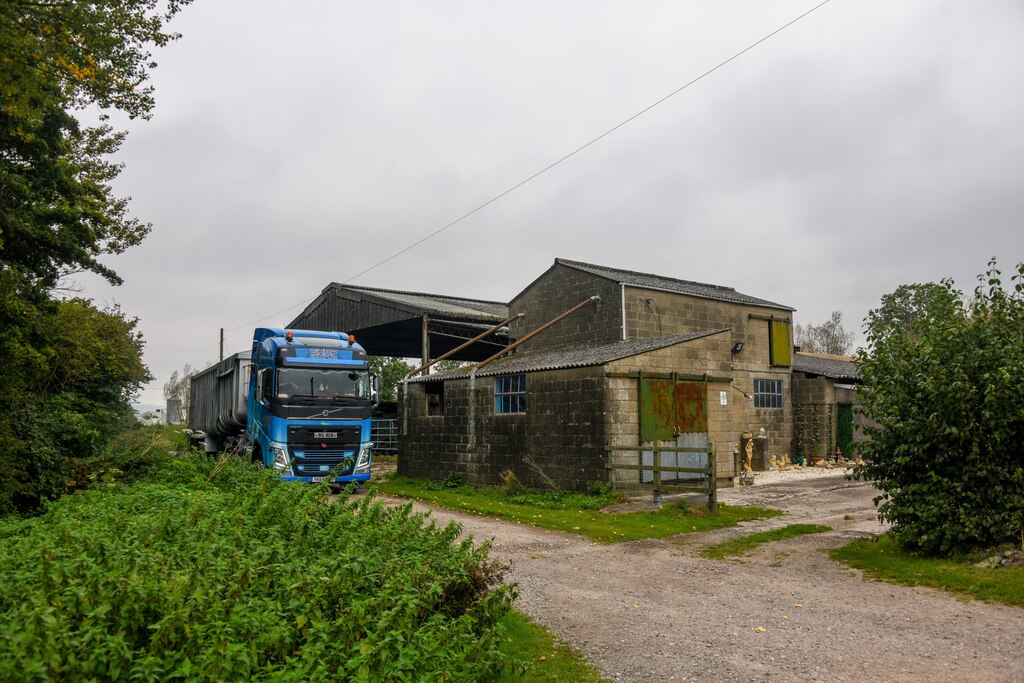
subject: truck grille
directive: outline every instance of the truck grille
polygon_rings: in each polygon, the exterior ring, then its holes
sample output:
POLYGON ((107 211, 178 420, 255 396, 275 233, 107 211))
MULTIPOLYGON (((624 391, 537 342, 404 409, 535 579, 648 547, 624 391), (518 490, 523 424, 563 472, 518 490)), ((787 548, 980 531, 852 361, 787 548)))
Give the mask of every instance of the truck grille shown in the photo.
POLYGON ((347 475, 352 473, 356 459, 354 452, 347 456, 343 453, 327 454, 329 457, 308 458, 304 452, 293 451, 292 465, 295 476, 312 477, 320 477, 328 475, 332 470, 335 475, 347 475), (337 465, 344 463, 341 467, 337 465))
POLYGON ((354 426, 338 427, 312 427, 289 425, 288 430, 288 445, 295 450, 349 450, 358 449, 361 435, 361 427, 354 426), (337 436, 317 438, 316 434, 330 433, 337 436))
POLYGON ((361 431, 361 427, 322 427, 288 426, 288 444, 292 459, 293 471, 296 476, 311 477, 325 476, 333 470, 337 476, 352 474, 359 450, 361 431), (326 432, 335 436, 322 436, 326 432))

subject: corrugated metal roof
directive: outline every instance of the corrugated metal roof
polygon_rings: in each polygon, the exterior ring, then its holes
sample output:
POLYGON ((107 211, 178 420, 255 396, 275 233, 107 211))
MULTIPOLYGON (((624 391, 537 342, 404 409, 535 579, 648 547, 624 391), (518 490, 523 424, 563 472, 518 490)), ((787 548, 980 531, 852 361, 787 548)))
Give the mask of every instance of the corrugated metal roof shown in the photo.
POLYGON ((425 313, 446 315, 461 318, 480 318, 500 322, 508 317, 508 306, 504 303, 424 293, 356 286, 337 283, 332 283, 333 287, 367 294, 405 307, 419 310, 425 313))
POLYGON ((860 377, 854 357, 842 356, 804 352, 796 352, 794 356, 792 370, 798 372, 820 375, 834 379, 860 381, 860 377))
POLYGON ((775 308, 793 311, 791 307, 740 293, 733 288, 710 284, 683 280, 650 274, 618 269, 565 259, 557 258, 555 263, 574 268, 630 286, 675 292, 697 297, 754 306, 775 308))
MULTIPOLYGON (((728 331, 729 328, 718 329, 646 339, 578 345, 556 349, 505 357, 488 364, 476 373, 476 377, 592 366, 656 350, 684 342, 728 331)), ((449 372, 414 378, 409 382, 417 382, 468 377, 468 371, 457 370, 449 372)))

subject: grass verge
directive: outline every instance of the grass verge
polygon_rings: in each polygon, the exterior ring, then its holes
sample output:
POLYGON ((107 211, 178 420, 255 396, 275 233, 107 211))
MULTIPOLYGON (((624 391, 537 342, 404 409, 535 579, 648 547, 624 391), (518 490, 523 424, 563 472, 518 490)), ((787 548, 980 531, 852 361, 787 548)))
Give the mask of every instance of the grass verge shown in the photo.
POLYGON ((793 524, 773 530, 755 533, 743 536, 706 547, 700 553, 703 557, 711 559, 722 559, 726 557, 746 555, 760 545, 765 543, 787 539, 802 535, 825 532, 833 529, 829 526, 823 525, 793 524))
POLYGON ((537 624, 525 614, 513 610, 499 621, 506 634, 500 648, 509 661, 513 661, 526 667, 525 675, 520 672, 502 671, 493 681, 499 683, 528 680, 532 683, 559 683, 567 681, 578 683, 606 683, 607 679, 602 678, 598 669, 587 662, 581 653, 570 646, 557 640, 547 629, 537 624))
POLYGON ((712 514, 704 508, 666 504, 660 510, 609 514, 599 510, 615 501, 615 495, 605 492, 595 495, 555 492, 521 491, 510 495, 499 488, 478 488, 467 486, 448 488, 432 482, 402 477, 397 477, 373 487, 384 494, 411 498, 444 508, 523 523, 542 528, 579 534, 598 542, 608 543, 669 536, 677 534, 707 531, 734 525, 741 521, 767 518, 782 514, 780 511, 753 507, 736 507, 720 505, 717 514, 712 514))
POLYGON ((980 600, 1000 602, 1012 606, 1024 607, 1024 567, 1003 567, 992 569, 974 568, 968 558, 940 559, 914 556, 899 549, 887 535, 874 539, 857 540, 830 552, 832 559, 856 568, 862 569, 868 577, 881 581, 911 586, 926 586, 964 595, 980 600))

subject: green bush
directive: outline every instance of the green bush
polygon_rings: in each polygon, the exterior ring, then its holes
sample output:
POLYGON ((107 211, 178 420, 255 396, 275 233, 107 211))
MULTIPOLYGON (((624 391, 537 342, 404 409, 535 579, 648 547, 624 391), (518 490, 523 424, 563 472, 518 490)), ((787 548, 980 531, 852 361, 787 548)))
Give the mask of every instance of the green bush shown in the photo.
POLYGON ((881 307, 870 313, 865 324, 869 349, 860 352, 859 362, 865 390, 859 393, 864 413, 876 423, 865 430, 872 439, 858 448, 866 463, 857 469, 858 475, 875 481, 883 493, 877 500, 880 518, 892 523, 891 537, 904 549, 931 555, 942 555, 1021 539, 1024 527, 1024 341, 1024 264, 1018 265, 1010 291, 1005 290, 994 261, 968 301, 951 283, 904 286, 883 298, 881 307))
POLYGON ((67 483, 68 492, 80 491, 100 483, 107 484, 116 482, 125 483, 133 482, 151 473, 157 468, 166 466, 171 455, 188 451, 188 440, 180 425, 135 425, 127 428, 104 446, 99 455, 85 458, 75 458, 71 460, 67 483))
POLYGON ((35 513, 43 502, 62 495, 76 476, 74 463, 102 456, 105 446, 133 420, 131 401, 139 387, 151 378, 141 359, 143 341, 135 329, 137 321, 125 317, 118 309, 99 310, 87 301, 76 299, 39 303, 36 307, 20 300, 11 290, 10 273, 0 272, 0 352, 6 361, 0 365, 0 513, 35 513))
POLYGON ((442 486, 447 489, 457 489, 466 485, 465 479, 463 478, 462 474, 456 471, 450 472, 442 483, 442 486))
POLYGON ((500 667, 498 620, 509 610, 514 589, 500 585, 502 571, 487 559, 487 549, 460 540, 457 525, 437 528, 407 506, 393 509, 367 498, 357 501, 344 497, 327 504, 326 489, 289 484, 233 458, 211 459, 198 456, 170 461, 140 482, 58 499, 40 517, 0 521, 0 680, 406 680, 477 680, 500 667))
POLYGON ((499 489, 507 496, 514 496, 522 493, 527 490, 512 470, 508 469, 500 473, 501 483, 499 489))

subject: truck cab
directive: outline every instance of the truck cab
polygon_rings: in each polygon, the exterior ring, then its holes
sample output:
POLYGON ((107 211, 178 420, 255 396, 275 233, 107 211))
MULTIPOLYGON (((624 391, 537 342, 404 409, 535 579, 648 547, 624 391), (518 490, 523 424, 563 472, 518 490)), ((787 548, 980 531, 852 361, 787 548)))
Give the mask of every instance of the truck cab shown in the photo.
POLYGON ((245 440, 254 460, 280 473, 282 479, 317 483, 329 480, 340 484, 369 481, 372 456, 371 411, 377 394, 375 378, 371 376, 365 351, 351 336, 341 332, 331 332, 257 328, 254 333, 245 440))

